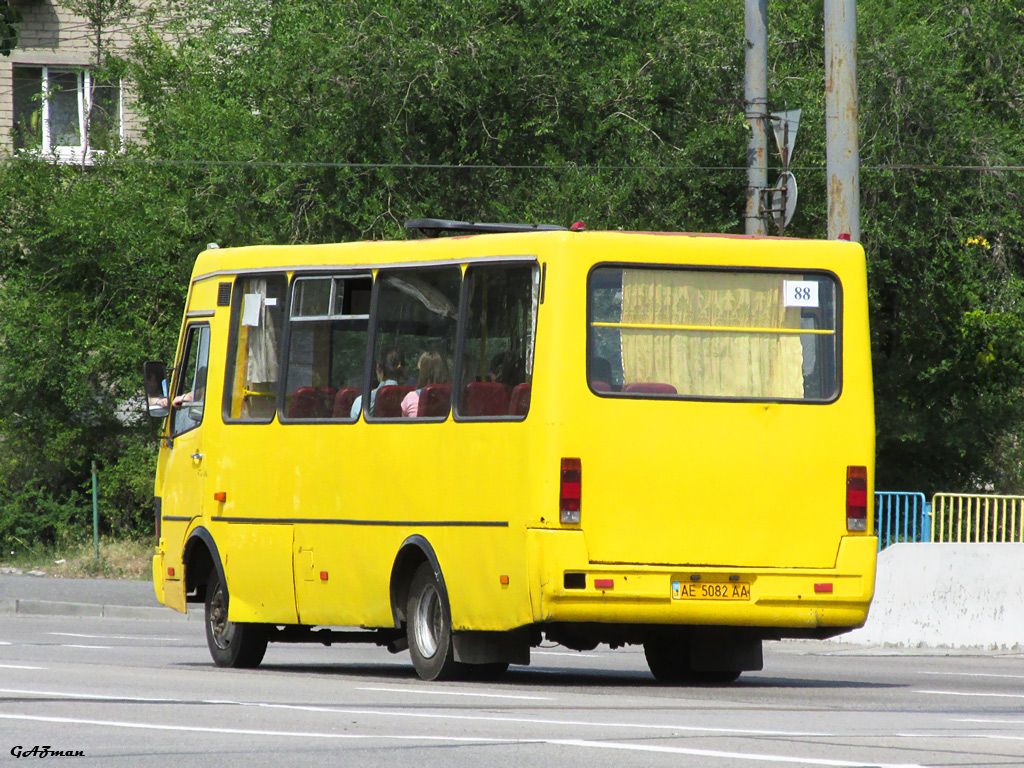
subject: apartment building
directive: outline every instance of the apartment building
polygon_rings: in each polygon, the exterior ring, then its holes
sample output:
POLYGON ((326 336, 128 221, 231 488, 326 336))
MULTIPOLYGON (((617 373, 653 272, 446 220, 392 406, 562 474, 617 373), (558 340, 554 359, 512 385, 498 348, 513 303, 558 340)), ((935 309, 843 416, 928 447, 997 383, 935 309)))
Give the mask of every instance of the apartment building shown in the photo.
MULTIPOLYGON (((61 162, 90 163, 98 153, 115 151, 138 134, 138 122, 133 117, 125 84, 120 80, 102 76, 97 69, 97 29, 84 18, 75 14, 61 0, 12 0, 23 16, 18 44, 9 57, 0 57, 0 155, 16 152, 37 153, 61 162)), ((114 51, 125 48, 135 21, 131 14, 123 18, 113 19, 100 30, 103 50, 114 51)))

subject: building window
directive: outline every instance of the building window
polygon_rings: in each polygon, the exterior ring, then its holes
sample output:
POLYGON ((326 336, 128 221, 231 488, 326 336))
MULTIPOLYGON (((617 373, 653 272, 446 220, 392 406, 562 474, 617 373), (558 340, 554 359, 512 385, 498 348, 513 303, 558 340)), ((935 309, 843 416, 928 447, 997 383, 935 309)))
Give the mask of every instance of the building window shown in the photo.
POLYGON ((102 81, 93 77, 89 70, 43 66, 14 66, 13 73, 14 149, 56 156, 61 160, 81 162, 97 152, 116 151, 121 145, 122 117, 121 89, 119 83, 102 81))

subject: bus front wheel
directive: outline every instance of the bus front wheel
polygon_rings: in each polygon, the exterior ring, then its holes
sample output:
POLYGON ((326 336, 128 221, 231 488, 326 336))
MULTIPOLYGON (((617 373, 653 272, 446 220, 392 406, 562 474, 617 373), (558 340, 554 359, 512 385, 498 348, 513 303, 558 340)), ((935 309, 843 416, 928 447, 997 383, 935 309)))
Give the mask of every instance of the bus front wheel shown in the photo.
POLYGON ((423 680, 442 680, 455 678, 462 670, 463 665, 455 661, 450 610, 446 591, 435 575, 430 563, 424 562, 417 568, 411 582, 406 617, 406 629, 411 658, 417 673, 423 680))
POLYGON ((205 621, 208 646, 212 657, 217 666, 235 668, 254 668, 260 664, 265 654, 268 642, 268 636, 265 628, 257 624, 233 622, 228 620, 228 609, 229 595, 226 585, 214 567, 207 582, 205 609, 205 621))

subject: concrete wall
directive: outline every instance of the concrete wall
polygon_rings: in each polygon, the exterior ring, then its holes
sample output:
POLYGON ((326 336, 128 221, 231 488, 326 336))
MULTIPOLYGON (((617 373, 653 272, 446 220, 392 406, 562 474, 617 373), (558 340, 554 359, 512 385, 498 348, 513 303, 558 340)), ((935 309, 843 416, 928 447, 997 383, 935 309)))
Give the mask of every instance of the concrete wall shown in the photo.
POLYGON ((840 642, 921 646, 1005 648, 1024 647, 1024 544, 1012 543, 983 544, 914 543, 892 545, 879 554, 875 596, 866 626, 835 639, 840 642))

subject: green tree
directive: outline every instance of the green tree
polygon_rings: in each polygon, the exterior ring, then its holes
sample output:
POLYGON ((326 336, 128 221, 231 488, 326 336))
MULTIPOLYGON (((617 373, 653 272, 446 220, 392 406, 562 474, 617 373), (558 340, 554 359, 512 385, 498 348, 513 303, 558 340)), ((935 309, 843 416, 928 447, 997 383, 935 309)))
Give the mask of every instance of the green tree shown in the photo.
MULTIPOLYGON (((103 61, 128 73, 145 126, 144 142, 89 168, 67 168, 20 157, 0 161, 0 520, 0 535, 53 537, 88 520, 83 495, 92 458, 99 459, 105 524, 116 529, 151 527, 147 504, 153 447, 150 428, 124 411, 139 389, 140 363, 147 358, 171 358, 193 255, 210 240, 226 245, 400 237, 404 218, 434 215, 478 220, 585 221, 592 228, 741 232, 746 187, 742 3, 579 0, 561 5, 535 0, 459 0, 439 5, 416 0, 334 3, 227 0, 215 5, 176 0, 155 4, 127 58, 103 61)), ((1019 137, 1024 105, 1024 15, 1011 0, 968 0, 946 8, 919 0, 858 2, 863 236, 869 264, 878 432, 878 487, 931 491, 991 487, 1004 491, 1024 488, 1021 390, 1024 178, 1019 137)), ((803 109, 794 162, 801 198, 788 235, 822 238, 826 226, 822 20, 820 0, 769 4, 771 109, 803 109)))
POLYGON ((0 5, 0 55, 9 56, 11 51, 16 47, 19 36, 19 25, 22 20, 20 11, 11 4, 9 0, 4 0, 0 5))

